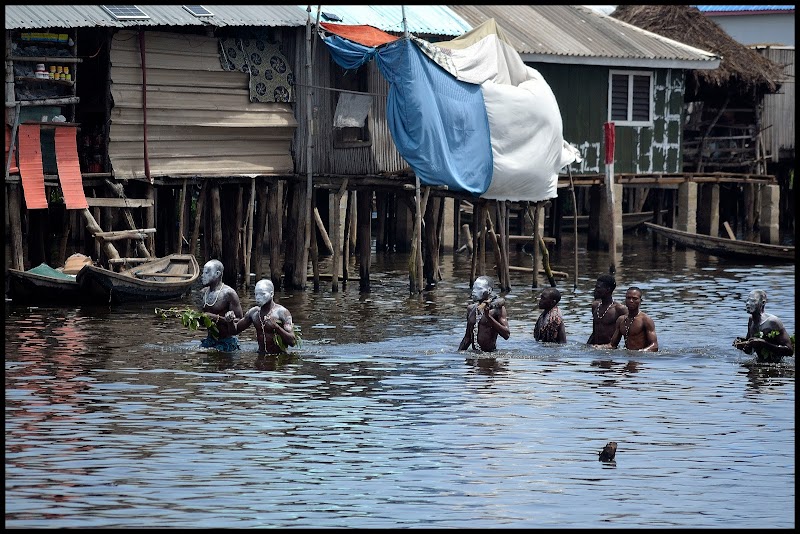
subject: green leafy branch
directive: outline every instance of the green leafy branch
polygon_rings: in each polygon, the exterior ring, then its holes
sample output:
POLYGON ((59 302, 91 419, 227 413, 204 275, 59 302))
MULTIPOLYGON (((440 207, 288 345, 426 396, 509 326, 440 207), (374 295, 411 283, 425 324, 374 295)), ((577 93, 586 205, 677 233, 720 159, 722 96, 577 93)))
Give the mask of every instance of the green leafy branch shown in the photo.
MULTIPOLYGON (((276 345, 284 352, 288 352, 289 347, 285 343, 280 335, 276 332, 274 335, 274 340, 276 345)), ((302 341, 300 329, 300 326, 295 324, 293 327, 293 332, 295 336, 296 342, 295 346, 299 349, 301 346, 302 341)), ((284 325, 283 320, 278 323, 283 327, 284 325)))
POLYGON ((219 331, 217 325, 203 312, 188 308, 171 308, 167 309, 159 308, 155 308, 155 313, 160 316, 165 320, 168 318, 179 318, 183 326, 193 330, 198 330, 201 326, 207 329, 210 335, 215 339, 219 339, 219 331))

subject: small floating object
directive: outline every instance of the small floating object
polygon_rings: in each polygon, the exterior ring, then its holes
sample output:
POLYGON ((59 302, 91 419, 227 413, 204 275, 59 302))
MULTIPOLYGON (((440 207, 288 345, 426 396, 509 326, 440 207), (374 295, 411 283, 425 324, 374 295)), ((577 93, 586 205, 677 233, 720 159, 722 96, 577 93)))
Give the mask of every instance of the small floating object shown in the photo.
POLYGON ((617 443, 613 441, 606 443, 604 448, 600 451, 599 456, 599 460, 603 462, 609 462, 614 460, 616 452, 617 447, 617 443))

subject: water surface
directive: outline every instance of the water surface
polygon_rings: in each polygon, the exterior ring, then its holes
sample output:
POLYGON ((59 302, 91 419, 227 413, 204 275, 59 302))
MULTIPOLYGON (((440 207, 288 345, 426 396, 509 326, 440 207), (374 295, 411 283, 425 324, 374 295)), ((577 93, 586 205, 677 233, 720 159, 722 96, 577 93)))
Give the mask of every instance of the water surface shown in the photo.
MULTIPOLYGON (((626 528, 638 527, 793 528, 795 524, 795 357, 778 364, 757 364, 730 343, 746 332, 745 296, 754 288, 768 291, 767 311, 780 316, 791 334, 795 331, 795 267, 732 263, 690 251, 650 247, 650 238, 626 235, 626 250, 618 272, 617 300, 634 284, 644 291, 642 307, 655 321, 661 352, 654 354, 589 348, 591 294, 597 277, 609 266, 606 255, 580 250, 578 288, 574 288, 571 245, 552 255, 553 269, 570 272, 570 279, 558 281, 569 342, 565 346, 539 344, 532 339, 539 293, 528 274, 512 272, 512 290, 506 296, 512 334, 491 356, 458 351, 469 297, 469 258, 445 254, 439 287, 420 296, 409 294, 405 254, 375 255, 370 294, 360 294, 356 282, 333 294, 324 281, 321 291, 278 291, 275 299, 290 310, 304 337, 301 347, 283 358, 258 356, 254 330, 241 334, 242 352, 229 356, 199 349, 201 335, 154 314, 154 306, 192 306, 195 297, 169 303, 73 308, 6 306, 5 382, 6 528, 256 527, 463 528, 485 527, 626 528), (615 463, 598 462, 598 451, 610 440, 619 443, 615 463)), ((240 291, 244 308, 253 305, 252 288, 240 291)), ((520 253, 513 263, 523 265, 531 259, 520 253)))

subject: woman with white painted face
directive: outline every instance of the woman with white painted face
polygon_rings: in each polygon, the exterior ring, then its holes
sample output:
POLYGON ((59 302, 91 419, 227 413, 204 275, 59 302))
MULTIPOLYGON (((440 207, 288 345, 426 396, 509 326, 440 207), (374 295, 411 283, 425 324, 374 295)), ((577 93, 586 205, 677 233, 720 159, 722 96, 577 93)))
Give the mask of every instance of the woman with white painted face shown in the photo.
POLYGON ((290 312, 283 306, 274 302, 274 286, 271 280, 263 279, 255 284, 254 295, 257 305, 248 310, 242 319, 237 320, 231 311, 224 317, 234 325, 237 334, 241 332, 250 326, 254 325, 258 341, 259 353, 272 354, 282 354, 287 352, 287 348, 296 345, 296 337, 290 312))

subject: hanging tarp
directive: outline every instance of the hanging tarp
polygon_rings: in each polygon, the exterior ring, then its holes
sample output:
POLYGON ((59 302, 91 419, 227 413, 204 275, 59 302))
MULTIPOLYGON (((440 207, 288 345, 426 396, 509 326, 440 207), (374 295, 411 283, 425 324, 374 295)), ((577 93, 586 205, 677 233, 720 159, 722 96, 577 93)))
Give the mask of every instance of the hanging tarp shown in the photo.
POLYGON ((517 53, 502 37, 502 33, 491 20, 454 41, 431 43, 418 38, 400 39, 372 47, 339 36, 344 34, 323 36, 335 61, 346 70, 354 69, 374 58, 390 86, 387 102, 388 125, 399 153, 411 165, 423 185, 443 185, 455 191, 464 191, 489 199, 536 202, 556 197, 558 173, 566 165, 578 159, 577 150, 563 141, 560 110, 550 87, 537 71, 525 65, 517 53))

